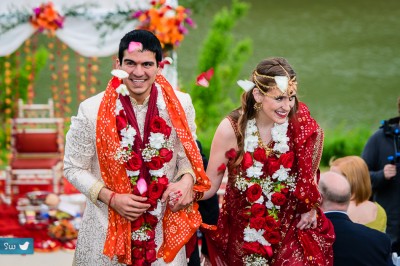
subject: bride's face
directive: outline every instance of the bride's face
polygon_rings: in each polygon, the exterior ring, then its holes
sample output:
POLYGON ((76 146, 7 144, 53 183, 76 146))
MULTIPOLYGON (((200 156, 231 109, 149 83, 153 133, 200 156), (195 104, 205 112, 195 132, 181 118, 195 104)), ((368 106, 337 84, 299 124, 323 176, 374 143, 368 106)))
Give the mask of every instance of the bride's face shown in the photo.
POLYGON ((274 123, 281 124, 285 123, 288 118, 289 114, 291 110, 294 106, 296 101, 296 93, 289 96, 287 94, 283 94, 277 89, 272 89, 266 96, 259 91, 257 97, 255 97, 256 101, 262 103, 262 107, 260 111, 259 110, 259 115, 269 120, 274 123))

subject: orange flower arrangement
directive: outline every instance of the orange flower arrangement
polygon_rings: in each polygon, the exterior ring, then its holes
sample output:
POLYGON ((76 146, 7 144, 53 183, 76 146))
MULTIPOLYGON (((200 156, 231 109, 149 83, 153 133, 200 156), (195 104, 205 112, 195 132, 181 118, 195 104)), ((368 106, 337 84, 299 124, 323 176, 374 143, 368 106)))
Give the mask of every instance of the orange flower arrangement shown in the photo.
POLYGON ((45 4, 41 4, 40 6, 33 9, 34 14, 30 16, 29 20, 33 26, 41 32, 45 30, 50 30, 48 31, 53 32, 63 26, 64 17, 62 16, 55 10, 52 2, 50 2, 45 4))
POLYGON ((63 241, 71 240, 76 238, 78 234, 77 230, 74 227, 69 220, 65 219, 61 219, 63 220, 57 221, 53 224, 49 226, 48 231, 49 235, 54 238, 63 241))
POLYGON ((181 6, 174 8, 169 5, 165 4, 166 0, 160 0, 151 2, 152 7, 146 11, 138 11, 133 14, 133 18, 138 19, 140 23, 138 27, 140 29, 145 29, 153 32, 159 39, 164 49, 173 49, 179 46, 184 37, 188 33, 188 29, 185 26, 185 24, 193 28, 196 26, 190 16, 190 10, 181 6))

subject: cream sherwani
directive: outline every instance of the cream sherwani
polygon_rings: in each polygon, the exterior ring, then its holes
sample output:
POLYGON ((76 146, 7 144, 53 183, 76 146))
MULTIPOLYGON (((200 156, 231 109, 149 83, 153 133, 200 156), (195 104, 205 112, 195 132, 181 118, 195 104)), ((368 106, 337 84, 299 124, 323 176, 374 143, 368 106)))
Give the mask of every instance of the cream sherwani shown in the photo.
MULTIPOLYGON (((64 162, 64 169, 65 177, 82 193, 87 197, 87 203, 78 237, 78 241, 74 259, 74 264, 88 266, 115 265, 120 265, 115 259, 112 261, 102 253, 103 249, 108 225, 108 206, 97 200, 99 192, 104 185, 101 175, 96 148, 96 122, 98 110, 104 93, 103 92, 86 100, 80 104, 78 115, 71 118, 71 125, 66 137, 66 142, 64 162)), ((173 140, 174 145, 173 149, 174 153, 172 160, 166 165, 166 172, 168 179, 172 182, 178 177, 186 173, 190 173, 194 176, 190 163, 186 156, 181 143, 171 123, 160 88, 158 88, 158 94, 157 105, 160 115, 172 129, 170 139, 173 140)), ((175 90, 175 92, 186 114, 189 126, 195 140, 195 112, 189 95, 175 90)), ((132 100, 133 107, 138 123, 141 135, 143 136, 145 118, 148 105, 148 97, 142 105, 138 105, 132 100)), ((172 263, 168 265, 187 265, 185 251, 183 247, 172 263)), ((162 228, 162 220, 157 224, 155 240, 158 248, 161 244, 163 239, 162 228)), ((166 265, 162 259, 155 261, 152 265, 166 265)))

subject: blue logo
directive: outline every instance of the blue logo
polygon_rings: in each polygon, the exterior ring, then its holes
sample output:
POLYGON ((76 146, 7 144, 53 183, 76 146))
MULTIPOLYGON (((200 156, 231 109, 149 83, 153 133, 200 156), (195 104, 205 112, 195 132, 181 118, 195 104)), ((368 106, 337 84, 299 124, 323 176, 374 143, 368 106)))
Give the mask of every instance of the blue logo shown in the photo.
POLYGON ((34 253, 33 242, 33 238, 0 238, 0 254, 32 254, 34 253))

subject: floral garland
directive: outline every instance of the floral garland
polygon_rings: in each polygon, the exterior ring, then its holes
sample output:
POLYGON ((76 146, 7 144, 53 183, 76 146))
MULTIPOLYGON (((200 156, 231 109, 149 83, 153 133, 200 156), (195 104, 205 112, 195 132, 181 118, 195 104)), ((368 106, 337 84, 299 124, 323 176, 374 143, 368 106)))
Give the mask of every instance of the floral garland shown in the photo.
MULTIPOLYGON (((151 206, 145 213, 132 223, 132 257, 134 265, 149 265, 156 260, 155 228, 161 218, 162 206, 160 199, 168 184, 168 179, 165 172, 165 164, 169 162, 173 156, 172 147, 172 142, 169 138, 171 133, 171 127, 167 125, 164 119, 158 116, 153 117, 150 123, 150 128, 149 141, 139 155, 133 150, 135 138, 137 133, 133 126, 129 124, 121 101, 117 98, 115 113, 116 117, 117 129, 120 139, 120 148, 114 156, 120 163, 125 165, 127 174, 133 187, 133 193, 137 195, 148 197, 148 202, 151 206), (151 178, 150 185, 141 177, 139 178, 141 168, 144 163, 149 171, 151 178)), ((128 95, 128 90, 124 84, 120 84, 115 91, 122 95, 128 95)), ((112 74, 120 78, 124 78, 126 73, 120 70, 113 70, 112 74)), ((157 106, 163 105, 157 101, 157 106)))
POLYGON ((241 165, 242 169, 237 177, 235 185, 241 192, 245 194, 248 205, 242 214, 249 220, 244 230, 244 240, 243 249, 245 253, 244 260, 245 265, 268 265, 268 258, 272 257, 273 251, 271 245, 276 244, 281 240, 280 229, 280 225, 278 219, 280 208, 286 202, 289 192, 294 191, 296 176, 290 174, 294 158, 294 153, 289 150, 287 132, 288 122, 281 124, 275 124, 271 132, 274 145, 272 150, 272 154, 268 155, 264 149, 259 146, 257 133, 258 133, 255 118, 248 121, 245 134, 244 147, 245 151, 241 165))
POLYGON ((37 7, 33 8, 22 7, 19 5, 14 5, 10 2, 9 10, 8 12, 0 13, 0 35, 24 23, 31 23, 32 26, 40 32, 44 32, 48 31, 53 32, 63 27, 64 20, 68 17, 80 17, 94 20, 95 18, 89 11, 89 9, 99 6, 95 3, 86 3, 70 5, 68 8, 64 7, 60 8, 63 10, 56 10, 56 9, 51 1, 44 3, 37 7))
POLYGON ((164 49, 173 49, 179 46, 188 32, 188 30, 185 26, 185 24, 193 28, 196 26, 190 16, 190 10, 181 6, 174 8, 169 5, 167 5, 165 0, 159 0, 157 1, 151 1, 151 8, 145 11, 138 11, 133 14, 133 18, 137 18, 140 23, 138 28, 152 31, 160 41, 164 49))

